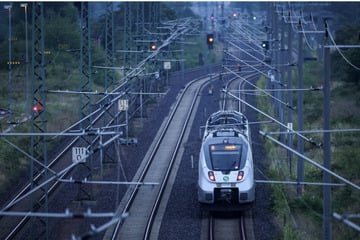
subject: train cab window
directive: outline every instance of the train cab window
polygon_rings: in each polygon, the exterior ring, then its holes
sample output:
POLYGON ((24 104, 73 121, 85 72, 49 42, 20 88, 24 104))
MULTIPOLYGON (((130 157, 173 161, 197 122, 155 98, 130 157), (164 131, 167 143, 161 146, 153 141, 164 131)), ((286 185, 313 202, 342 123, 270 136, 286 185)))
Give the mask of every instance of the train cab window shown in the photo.
POLYGON ((243 145, 227 144, 214 144, 209 146, 210 156, 212 166, 214 171, 229 171, 238 170, 243 166, 242 161, 246 160, 242 160, 243 150, 243 145))

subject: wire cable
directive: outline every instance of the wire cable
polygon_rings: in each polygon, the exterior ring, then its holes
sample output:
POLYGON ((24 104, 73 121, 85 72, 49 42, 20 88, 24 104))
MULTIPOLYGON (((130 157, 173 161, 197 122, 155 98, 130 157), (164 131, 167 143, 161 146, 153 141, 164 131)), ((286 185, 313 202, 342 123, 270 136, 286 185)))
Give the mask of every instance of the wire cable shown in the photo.
POLYGON ((350 62, 342 52, 341 50, 337 45, 333 37, 330 32, 329 30, 328 32, 328 36, 329 36, 331 41, 334 45, 334 46, 338 52, 342 57, 350 66, 359 71, 360 71, 360 67, 357 66, 350 62))

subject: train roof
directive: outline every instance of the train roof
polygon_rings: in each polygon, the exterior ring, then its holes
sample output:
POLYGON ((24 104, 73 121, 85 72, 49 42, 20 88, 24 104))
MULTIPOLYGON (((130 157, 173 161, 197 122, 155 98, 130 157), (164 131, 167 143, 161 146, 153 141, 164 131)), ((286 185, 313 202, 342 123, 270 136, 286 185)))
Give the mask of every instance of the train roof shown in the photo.
MULTIPOLYGON (((240 133, 248 137, 249 132, 248 121, 244 114, 241 113, 236 111, 222 110, 211 114, 206 123, 205 131, 205 135, 206 137, 209 133, 220 132, 227 132, 232 131, 240 133)), ((216 133, 214 136, 221 135, 216 133)))

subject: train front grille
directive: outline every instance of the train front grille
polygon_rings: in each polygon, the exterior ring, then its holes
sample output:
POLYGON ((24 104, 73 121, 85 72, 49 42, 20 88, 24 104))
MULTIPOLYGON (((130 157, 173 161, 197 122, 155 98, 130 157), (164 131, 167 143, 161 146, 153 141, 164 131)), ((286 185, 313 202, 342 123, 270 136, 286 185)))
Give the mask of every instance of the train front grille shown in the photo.
POLYGON ((224 201, 232 203, 237 203, 238 201, 238 196, 239 192, 237 188, 215 188, 214 191, 214 200, 217 201, 224 201))

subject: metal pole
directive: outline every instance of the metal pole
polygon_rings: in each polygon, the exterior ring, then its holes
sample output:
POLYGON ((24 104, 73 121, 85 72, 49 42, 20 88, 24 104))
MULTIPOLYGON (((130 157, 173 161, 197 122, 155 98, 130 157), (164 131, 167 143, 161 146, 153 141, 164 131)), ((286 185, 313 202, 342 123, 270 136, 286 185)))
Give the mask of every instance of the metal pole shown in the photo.
MULTIPOLYGON (((80 127, 83 129, 90 128, 92 127, 92 117, 87 117, 92 111, 92 97, 88 93, 92 91, 92 82, 91 61, 92 63, 91 54, 91 40, 90 36, 91 32, 90 18, 89 14, 90 6, 90 2, 81 2, 81 20, 80 53, 80 92, 83 92, 80 95, 80 119, 84 119, 86 121, 81 121, 80 127)), ((93 158, 92 156, 86 160, 86 162, 78 165, 77 170, 75 174, 81 176, 85 175, 86 178, 91 179, 92 177, 92 164, 93 158)), ((87 187, 79 184, 77 200, 84 203, 93 199, 93 190, 91 186, 87 187)), ((93 136, 82 136, 82 141, 89 146, 89 150, 93 152, 93 136)))
POLYGON ((26 3, 24 3, 20 6, 24 8, 25 18, 25 62, 26 66, 25 83, 26 87, 25 92, 26 90, 26 95, 25 114, 28 116, 26 117, 30 117, 31 114, 30 109, 30 93, 29 74, 29 64, 28 45, 28 21, 27 14, 28 4, 26 3))
MULTIPOLYGON (((324 47, 324 87, 323 89, 324 93, 323 116, 324 131, 323 138, 324 138, 323 147, 324 161, 323 166, 328 169, 331 169, 330 132, 326 130, 330 130, 330 47, 324 47)), ((323 239, 327 240, 331 239, 332 232, 331 227, 331 187, 325 185, 323 188, 323 239)), ((323 172, 323 183, 331 183, 331 176, 328 172, 323 172)), ((325 25, 325 35, 324 46, 326 45, 328 38, 328 31, 326 22, 325 25)))
MULTIPOLYGON (((285 69, 284 62, 285 54, 284 50, 285 46, 285 21, 282 13, 281 20, 281 25, 280 37, 281 35, 280 42, 280 82, 279 86, 282 90, 283 86, 282 84, 284 80, 285 69)), ((280 121, 285 124, 284 111, 284 106, 281 104, 279 104, 279 107, 280 121)), ((281 90, 279 93, 279 97, 281 100, 282 102, 284 99, 284 94, 281 90)), ((280 136, 282 142, 285 143, 285 136, 280 136)), ((284 130, 284 129, 281 125, 279 129, 284 130)))
POLYGON ((128 144, 129 139, 128 138, 129 134, 128 136, 129 129, 128 122, 128 110, 126 110, 126 143, 128 144))
POLYGON ((182 33, 181 37, 182 41, 181 42, 181 60, 182 58, 181 65, 181 81, 184 82, 184 72, 185 68, 184 64, 185 64, 183 60, 184 60, 184 44, 183 39, 184 35, 182 33))
MULTIPOLYGON (((100 176, 102 180, 103 178, 103 169, 104 155, 104 151, 103 147, 101 147, 100 150, 100 176)), ((103 137, 104 136, 100 135, 99 140, 99 145, 101 146, 103 146, 103 137)))
MULTIPOLYGON (((33 2, 32 5, 32 78, 32 100, 33 104, 41 105, 42 109, 38 112, 32 111, 32 132, 45 133, 47 132, 47 119, 46 115, 47 110, 46 99, 46 77, 45 54, 44 55, 45 47, 44 20, 44 4, 41 2, 37 3, 33 2)), ((31 138, 31 156, 36 159, 38 159, 45 165, 47 165, 47 143, 48 141, 46 136, 35 136, 31 138)), ((39 236, 32 235, 33 238, 39 238, 40 236, 45 239, 49 239, 49 224, 48 219, 39 218, 41 219, 36 219, 45 227, 35 231, 39 233, 39 236)), ((36 189, 39 184, 34 177, 39 172, 42 170, 34 161, 31 161, 31 171, 30 175, 31 179, 31 188, 32 190, 36 189)), ((48 211, 48 186, 44 185, 41 189, 45 197, 43 205, 45 211, 48 211)), ((44 179, 48 179, 48 170, 46 169, 40 174, 43 174, 44 179)), ((37 204, 32 197, 31 199, 31 204, 32 208, 36 208, 37 204)), ((35 219, 33 219, 33 224, 35 224, 35 219)), ((31 234, 35 234, 34 230, 31 234)))
MULTIPOLYGON (((115 50, 114 41, 114 22, 113 3, 111 2, 107 3, 106 4, 106 18, 105 23, 106 21, 105 28, 105 66, 108 67, 114 67, 114 58, 115 60, 114 54, 115 50)), ((109 69, 107 68, 105 69, 105 73, 104 86, 105 90, 110 89, 108 88, 113 89, 114 85, 115 77, 115 73, 113 69, 109 69)))
MULTIPOLYGON (((274 61, 271 61, 272 69, 273 69, 272 74, 275 77, 271 80, 273 80, 271 84, 272 89, 277 89, 281 86, 278 85, 279 77, 278 70, 276 66, 279 65, 278 58, 278 29, 277 18, 276 7, 276 3, 273 3, 272 8, 272 32, 273 34, 271 38, 269 43, 270 47, 270 53, 273 58, 274 61)), ((274 115, 276 119, 279 119, 279 105, 277 101, 274 101, 274 115)), ((279 99, 278 92, 273 92, 273 95, 275 99, 279 99)))
MULTIPOLYGON (((303 37, 301 31, 302 26, 301 25, 301 20, 299 20, 298 29, 299 30, 298 37, 298 88, 301 89, 303 88, 303 59, 304 61, 303 52, 303 37)), ((302 131, 303 129, 303 93, 304 92, 300 91, 298 92, 297 107, 298 111, 297 112, 298 123, 298 127, 297 131, 302 131)), ((299 182, 303 182, 304 180, 304 164, 303 159, 299 157, 298 159, 297 166, 297 181, 299 182)), ((298 149, 297 149, 300 154, 303 154, 304 150, 304 142, 302 138, 298 138, 298 149)), ((297 189, 297 192, 298 196, 302 196, 303 186, 299 185, 297 189)))
POLYGON ((12 5, 5 5, 4 7, 7 11, 8 9, 8 88, 9 108, 9 121, 11 125, 13 121, 12 117, 12 84, 11 86, 12 80, 12 57, 11 53, 12 45, 12 41, 11 18, 11 13, 12 5))
POLYGON ((143 91, 141 87, 140 92, 140 109, 141 119, 143 119, 143 91))
MULTIPOLYGON (((288 44, 287 42, 288 50, 288 62, 291 63, 292 61, 292 34, 293 34, 292 30, 292 26, 291 22, 289 22, 288 27, 288 44)), ((289 89, 292 89, 292 67, 288 65, 287 74, 287 85, 289 89)), ((290 106, 294 105, 293 104, 293 98, 292 91, 288 91, 287 96, 288 97, 287 101, 290 106)), ((290 171, 290 175, 292 172, 292 155, 291 151, 288 151, 288 155, 287 153, 289 163, 290 171)), ((289 133, 288 138, 288 147, 292 149, 293 143, 293 135, 289 133)), ((292 109, 288 108, 288 123, 292 124, 293 120, 292 113, 292 109)), ((291 19, 290 10, 289 12, 289 19, 291 19)))
MULTIPOLYGON (((270 24, 270 28, 267 24, 266 29, 266 38, 268 41, 271 37, 272 25, 272 14, 271 16, 272 3, 270 2, 268 3, 267 12, 267 22, 271 23, 270 24)), ((266 82, 266 87, 267 89, 271 89, 272 87, 271 81, 269 80, 267 81, 266 82)), ((268 52, 265 50, 264 54, 265 58, 271 56, 268 56, 268 52)), ((271 45, 269 42, 269 46, 271 49, 271 45)))

